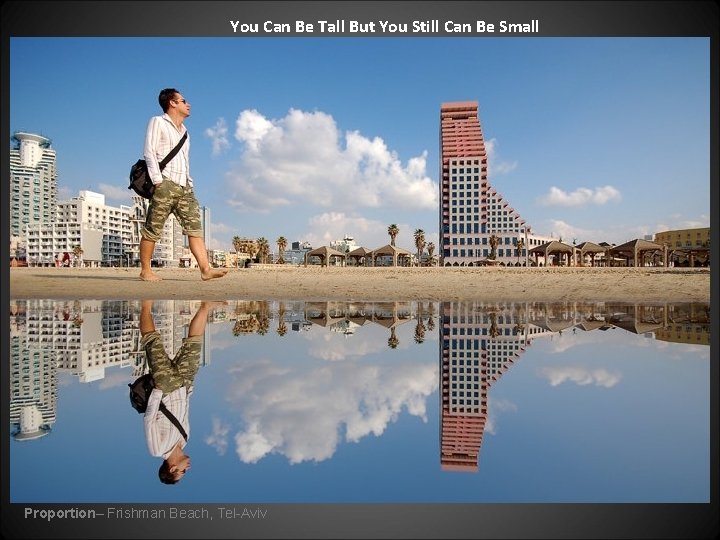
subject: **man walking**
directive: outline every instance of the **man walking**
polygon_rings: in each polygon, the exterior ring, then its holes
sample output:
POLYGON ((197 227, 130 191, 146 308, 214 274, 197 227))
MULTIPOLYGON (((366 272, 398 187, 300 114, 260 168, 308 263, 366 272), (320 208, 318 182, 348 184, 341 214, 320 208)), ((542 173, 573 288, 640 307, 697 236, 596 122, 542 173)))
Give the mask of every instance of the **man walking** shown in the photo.
POLYGON ((193 180, 190 175, 189 158, 190 139, 183 121, 190 115, 190 105, 178 90, 167 87, 160 92, 158 100, 164 114, 150 119, 147 129, 144 148, 144 155, 150 177, 155 187, 155 191, 149 203, 145 224, 141 232, 140 251, 141 270, 140 279, 146 281, 158 281, 162 279, 152 270, 151 260, 155 245, 160 238, 164 224, 171 213, 175 215, 187 236, 190 249, 198 264, 203 281, 221 277, 227 273, 227 269, 214 269, 210 265, 204 240, 199 205, 193 190, 193 180), (172 158, 161 173, 159 163, 180 141, 187 133, 187 138, 177 154, 172 158))

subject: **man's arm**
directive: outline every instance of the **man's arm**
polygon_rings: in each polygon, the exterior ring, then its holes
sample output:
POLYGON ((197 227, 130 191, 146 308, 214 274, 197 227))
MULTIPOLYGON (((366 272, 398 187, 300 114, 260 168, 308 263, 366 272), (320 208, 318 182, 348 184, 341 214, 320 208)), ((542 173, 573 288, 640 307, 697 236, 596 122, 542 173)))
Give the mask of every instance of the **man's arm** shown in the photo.
POLYGON ((144 157, 147 164, 149 174, 152 181, 156 185, 162 183, 162 175, 159 166, 156 149, 159 144, 161 136, 161 125, 159 117, 152 117, 149 122, 147 127, 144 148, 144 157))

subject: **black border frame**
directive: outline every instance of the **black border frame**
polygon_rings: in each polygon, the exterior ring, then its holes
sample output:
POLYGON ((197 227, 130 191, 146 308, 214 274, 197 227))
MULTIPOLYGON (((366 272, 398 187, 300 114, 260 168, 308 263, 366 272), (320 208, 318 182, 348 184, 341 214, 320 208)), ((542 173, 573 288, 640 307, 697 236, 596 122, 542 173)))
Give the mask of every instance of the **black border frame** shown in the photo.
MULTIPOLYGON (((229 20, 284 22, 345 19, 364 21, 383 19, 399 22, 434 19, 464 21, 541 21, 538 36, 705 36, 710 38, 711 86, 710 164, 711 228, 713 244, 717 245, 718 131, 718 3, 710 0, 586 1, 333 1, 240 1, 135 0, 93 2, 32 0, 2 3, 2 54, 0 61, 3 83, 1 111, 3 129, 0 135, 4 177, 9 179, 9 45, 11 36, 197 36, 234 37, 229 20), (160 22, 182 16, 174 25, 160 22)), ((340 504, 320 505, 308 504, 234 505, 268 510, 267 520, 153 520, 140 523, 136 520, 74 519, 41 520, 24 518, 25 505, 9 503, 8 481, 2 483, 1 536, 8 538, 367 538, 713 538, 718 536, 718 414, 718 364, 711 362, 711 500, 710 504, 434 504, 340 504)), ((107 504, 32 505, 32 509, 78 509, 103 511, 107 504)), ((6 479, 9 468, 9 422, 3 422, 2 476, 6 479)), ((711 253, 711 299, 715 299, 718 253, 711 253)), ((2 301, 9 304, 9 267, 3 271, 2 301)), ((212 515, 222 504, 177 504, 176 508, 207 508, 212 515)), ((496 34, 462 34, 462 37, 518 37, 496 34)), ((0 377, 4 388, 9 388, 9 373, 5 367, 0 377)), ((720 321, 717 305, 711 301, 711 320, 720 321)), ((717 351, 718 335, 711 334, 711 352, 717 351)), ((9 403, 3 398, 2 415, 9 418, 9 403)), ((293 32, 282 36, 323 37, 317 32, 310 36, 293 32)), ((3 328, 9 328, 9 315, 3 314, 3 328)), ((164 506, 140 504, 138 508, 158 508, 164 506)), ((358 37, 347 32, 328 35, 358 37)), ((2 227, 9 235, 9 222, 3 221, 2 227)), ((9 182, 3 189, 3 199, 8 196, 9 182)), ((9 244, 4 244, 3 253, 9 257, 9 244)), ((453 35, 441 31, 431 35, 453 35)))

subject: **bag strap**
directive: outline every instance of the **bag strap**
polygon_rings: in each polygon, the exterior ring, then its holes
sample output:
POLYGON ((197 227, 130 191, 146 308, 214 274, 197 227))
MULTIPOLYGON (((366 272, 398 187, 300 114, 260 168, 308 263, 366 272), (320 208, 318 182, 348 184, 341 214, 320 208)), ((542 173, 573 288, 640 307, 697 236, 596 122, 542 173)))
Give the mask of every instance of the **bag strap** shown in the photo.
POLYGON ((161 400, 159 408, 162 413, 166 415, 166 416, 177 428, 187 443, 188 437, 183 427, 175 416, 170 412, 161 400))
POLYGON ((162 171, 169 161, 176 155, 187 138, 187 133, 188 135, 187 129, 178 143, 170 152, 159 164, 159 169, 162 171))

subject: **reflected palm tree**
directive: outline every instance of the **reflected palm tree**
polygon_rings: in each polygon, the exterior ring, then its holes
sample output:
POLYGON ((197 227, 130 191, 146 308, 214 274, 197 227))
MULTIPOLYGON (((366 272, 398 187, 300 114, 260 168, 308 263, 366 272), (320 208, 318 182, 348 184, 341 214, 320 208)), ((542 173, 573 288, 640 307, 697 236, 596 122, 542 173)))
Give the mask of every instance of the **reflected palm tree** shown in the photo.
POLYGON ((415 342, 419 344, 424 342, 425 338, 425 332, 426 330, 423 319, 423 305, 420 301, 417 306, 417 322, 415 330, 415 342))
POLYGON ((434 309, 435 305, 432 301, 428 305, 428 307, 427 326, 428 330, 433 331, 435 327, 435 318, 434 309))
POLYGON ((399 344, 399 340, 396 335, 395 332, 395 327, 391 328, 391 334, 388 340, 388 346, 392 349, 396 349, 399 344))
POLYGON ((284 319, 285 315, 285 307, 283 302, 280 302, 278 309, 278 322, 277 331, 278 335, 283 336, 287 333, 287 326, 284 319))
POLYGON ((489 333, 489 337, 493 338, 497 337, 500 333, 500 332, 497 326, 497 316, 495 312, 491 312, 489 315, 490 322, 489 333))

